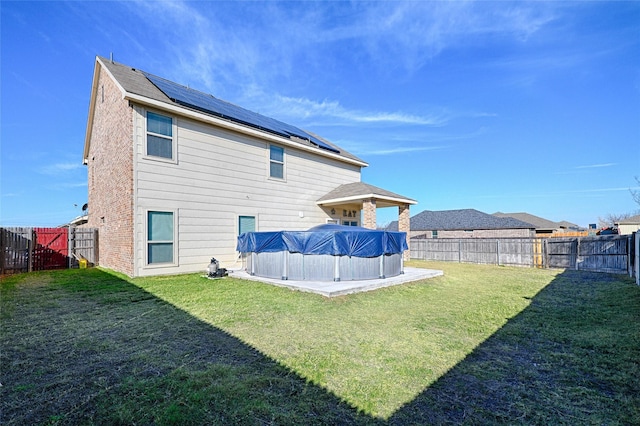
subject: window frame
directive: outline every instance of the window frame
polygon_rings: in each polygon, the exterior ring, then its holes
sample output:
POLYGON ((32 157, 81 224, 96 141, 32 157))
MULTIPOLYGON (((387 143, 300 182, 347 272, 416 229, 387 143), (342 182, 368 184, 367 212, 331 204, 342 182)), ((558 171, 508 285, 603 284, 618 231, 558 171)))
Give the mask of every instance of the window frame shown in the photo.
POLYGON ((256 232, 258 228, 258 224, 257 215, 242 214, 238 214, 236 224, 237 222, 237 234, 238 236, 242 234, 241 223, 242 218, 253 218, 254 224, 254 230, 252 231, 243 231, 246 232, 256 232))
POLYGON ((178 214, 177 210, 157 208, 144 209, 144 268, 156 268, 173 267, 178 266, 178 214), (172 240, 158 240, 154 241, 149 239, 149 221, 150 213, 168 213, 172 214, 172 240), (169 241, 172 245, 172 262, 165 262, 149 263, 149 254, 150 244, 165 244, 169 241))
POLYGON ((175 116, 161 112, 146 109, 148 110, 144 110, 144 136, 143 157, 146 159, 157 161, 172 163, 177 163, 177 119, 175 116), (148 136, 152 136, 172 141, 171 142, 171 157, 172 158, 148 154, 148 136), (159 116, 171 119, 171 137, 159 133, 153 132, 148 129, 149 113, 159 116))
POLYGON ((286 181, 286 151, 284 147, 274 144, 269 144, 268 148, 268 169, 267 174, 269 179, 280 181, 286 181), (272 164, 276 164, 281 165, 282 169, 282 177, 273 176, 271 172, 271 168, 272 164), (282 161, 272 159, 271 155, 273 147, 282 151, 282 161))

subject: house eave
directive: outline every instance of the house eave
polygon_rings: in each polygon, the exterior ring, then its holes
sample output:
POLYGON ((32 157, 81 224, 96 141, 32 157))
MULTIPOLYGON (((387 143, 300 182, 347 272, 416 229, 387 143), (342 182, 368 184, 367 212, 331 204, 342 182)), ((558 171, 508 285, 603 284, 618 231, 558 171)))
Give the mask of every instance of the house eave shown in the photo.
POLYGON ((292 141, 283 137, 268 133, 226 120, 195 111, 176 105, 169 104, 142 96, 126 92, 124 98, 132 102, 146 106, 148 106, 193 119, 202 122, 233 131, 259 138, 260 139, 312 153, 361 167, 367 167, 368 163, 344 157, 318 148, 308 147, 292 141))
POLYGON ((85 137, 83 156, 83 164, 88 165, 88 157, 89 153, 91 136, 93 127, 93 120, 98 89, 99 71, 104 70, 120 91, 123 99, 124 99, 127 92, 112 74, 107 67, 104 66, 102 61, 98 56, 95 61, 91 93, 87 126, 85 137))
POLYGON ((417 201, 411 199, 390 197, 378 195, 373 193, 364 194, 318 201, 315 203, 320 206, 331 206, 355 203, 359 203, 366 199, 375 199, 380 207, 384 207, 387 203, 391 206, 403 204, 408 204, 413 205, 417 204, 417 201))

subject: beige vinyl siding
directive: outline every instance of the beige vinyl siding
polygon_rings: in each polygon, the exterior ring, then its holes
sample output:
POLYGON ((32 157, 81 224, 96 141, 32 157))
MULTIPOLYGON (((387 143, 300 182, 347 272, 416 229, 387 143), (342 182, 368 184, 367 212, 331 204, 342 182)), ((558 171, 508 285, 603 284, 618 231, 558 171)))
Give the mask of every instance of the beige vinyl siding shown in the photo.
POLYGON ((640 230, 640 224, 619 224, 618 227, 618 233, 621 235, 629 235, 640 230))
POLYGON ((238 227, 238 215, 255 216, 257 231, 282 230, 303 230, 326 222, 327 214, 316 204, 316 200, 341 184, 360 181, 360 167, 291 148, 285 146, 285 180, 269 179, 269 143, 261 140, 204 124, 188 119, 174 116, 177 127, 176 164, 144 158, 144 108, 136 107, 138 117, 135 121, 136 159, 134 168, 135 186, 136 259, 140 259, 136 267, 136 275, 203 271, 213 256, 225 267, 239 267, 235 250, 238 227), (176 211, 178 228, 178 266, 162 269, 144 266, 146 230, 144 226, 144 213, 147 209, 176 211))

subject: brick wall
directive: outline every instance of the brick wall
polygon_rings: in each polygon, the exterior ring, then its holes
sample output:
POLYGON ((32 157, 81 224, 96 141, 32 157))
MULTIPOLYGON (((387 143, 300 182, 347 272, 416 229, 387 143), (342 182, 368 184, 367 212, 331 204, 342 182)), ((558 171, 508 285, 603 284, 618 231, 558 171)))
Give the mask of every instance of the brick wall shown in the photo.
POLYGON ((376 199, 363 200, 363 222, 362 227, 369 229, 376 229, 376 199))
POLYGON ((97 88, 88 162, 88 193, 89 214, 87 226, 99 229, 99 240, 100 265, 132 276, 134 272, 133 263, 133 240, 134 236, 133 215, 133 114, 128 102, 122 99, 122 94, 108 74, 100 68, 97 88))
MULTIPOLYGON (((411 236, 410 221, 410 204, 406 204, 398 207, 398 230, 401 232, 406 232, 407 245, 409 244, 410 234, 411 236)), ((405 250, 403 254, 404 260, 410 260, 410 250, 405 250)))

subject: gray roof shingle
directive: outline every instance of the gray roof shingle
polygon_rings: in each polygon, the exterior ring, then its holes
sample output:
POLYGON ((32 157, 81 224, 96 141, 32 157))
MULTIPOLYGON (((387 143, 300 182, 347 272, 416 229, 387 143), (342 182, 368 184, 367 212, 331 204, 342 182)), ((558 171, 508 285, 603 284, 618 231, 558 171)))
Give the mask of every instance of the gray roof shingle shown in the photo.
POLYGON ((362 182, 353 182, 355 183, 344 184, 339 186, 316 201, 319 202, 344 198, 355 197, 372 194, 384 198, 390 198, 410 201, 414 202, 416 201, 403 196, 381 188, 362 182))
MULTIPOLYGON (((97 57, 106 69, 107 69, 126 92, 179 107, 188 110, 192 110, 201 113, 207 113, 200 110, 190 108, 181 104, 175 102, 170 99, 147 78, 142 71, 110 60, 103 57, 97 57)), ((308 133, 340 151, 336 155, 350 160, 354 160, 362 163, 366 165, 365 161, 321 137, 310 132, 308 133)), ((292 137, 290 141, 307 147, 318 148, 308 140, 292 137)), ((206 114, 218 118, 218 116, 211 114, 206 114)))
POLYGON ((625 219, 622 219, 616 222, 616 224, 636 224, 640 223, 640 215, 636 215, 625 219))
MULTIPOLYGON (((457 210, 435 211, 426 210, 417 214, 410 219, 410 226, 412 231, 445 230, 479 230, 502 229, 535 229, 534 225, 512 218, 501 218, 473 209, 459 209, 457 210)), ((387 229, 392 230, 397 229, 397 221, 393 221, 387 229)))
POLYGON ((558 229, 561 227, 560 223, 555 222, 527 213, 523 212, 515 213, 509 213, 495 212, 493 216, 505 218, 510 217, 522 221, 535 225, 536 229, 543 230, 551 230, 558 229))

